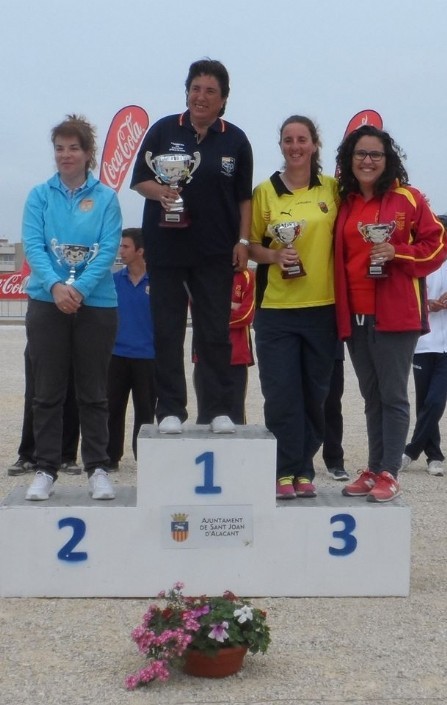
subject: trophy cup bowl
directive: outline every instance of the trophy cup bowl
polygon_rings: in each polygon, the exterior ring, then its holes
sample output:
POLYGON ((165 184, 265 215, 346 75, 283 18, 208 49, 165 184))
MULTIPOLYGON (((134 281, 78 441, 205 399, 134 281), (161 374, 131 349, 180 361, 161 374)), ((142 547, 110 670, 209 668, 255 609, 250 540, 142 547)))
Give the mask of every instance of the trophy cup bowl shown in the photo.
MULTIPOLYGON (((357 227, 365 242, 373 244, 380 244, 384 242, 389 241, 396 227, 396 222, 392 221, 389 223, 365 224, 359 222, 357 227)), ((386 261, 381 257, 371 255, 371 260, 366 277, 371 278, 385 278, 389 276, 385 270, 386 265, 386 261)))
MULTIPOLYGON (((299 221, 285 222, 274 225, 268 225, 268 231, 275 240, 287 248, 292 248, 292 243, 301 236, 306 224, 305 220, 299 221)), ((281 275, 283 279, 290 279, 307 275, 302 262, 298 254, 296 264, 288 266, 286 270, 283 270, 281 275)))
POLYGON ((51 248, 57 259, 58 263, 69 269, 69 275, 64 284, 72 285, 75 281, 77 273, 91 262, 96 256, 99 250, 99 244, 95 243, 91 246, 86 246, 75 244, 59 244, 57 238, 51 239, 51 248))
MULTIPOLYGON (((145 155, 146 162, 150 169, 155 173, 157 182, 169 185, 173 190, 177 190, 180 182, 190 183, 193 173, 198 167, 202 158, 198 151, 194 152, 192 157, 187 154, 178 153, 164 154, 152 157, 152 152, 147 151, 145 155)), ((159 224, 161 227, 184 228, 191 224, 190 218, 184 206, 184 202, 180 195, 177 195, 175 202, 168 210, 162 212, 159 224)))

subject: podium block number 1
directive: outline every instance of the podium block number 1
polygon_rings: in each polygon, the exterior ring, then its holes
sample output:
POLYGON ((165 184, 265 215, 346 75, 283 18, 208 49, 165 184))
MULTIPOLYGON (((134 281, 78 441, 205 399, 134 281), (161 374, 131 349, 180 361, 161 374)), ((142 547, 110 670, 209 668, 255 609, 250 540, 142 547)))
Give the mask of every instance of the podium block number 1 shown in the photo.
POLYGON ((204 483, 195 487, 196 494, 220 494, 222 491, 222 487, 214 485, 214 453, 208 451, 197 457, 195 461, 197 465, 204 463, 204 483))

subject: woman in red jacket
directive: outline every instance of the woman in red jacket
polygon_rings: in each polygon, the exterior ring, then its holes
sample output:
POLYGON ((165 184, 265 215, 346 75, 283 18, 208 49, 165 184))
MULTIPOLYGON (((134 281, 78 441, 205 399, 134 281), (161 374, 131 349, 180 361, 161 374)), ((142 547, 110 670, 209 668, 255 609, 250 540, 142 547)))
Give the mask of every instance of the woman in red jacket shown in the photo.
POLYGON ((367 501, 382 502, 392 500, 401 493, 397 477, 402 460, 409 424, 408 380, 414 349, 420 333, 427 331, 427 308, 425 276, 438 268, 447 256, 444 228, 431 211, 424 196, 408 184, 408 176, 402 162, 402 153, 388 133, 365 125, 350 134, 338 148, 337 161, 342 202, 337 220, 335 246, 335 281, 337 318, 339 337, 345 339, 364 401, 368 439, 368 468, 361 471, 357 480, 343 488, 342 493, 349 496, 367 496, 367 501))

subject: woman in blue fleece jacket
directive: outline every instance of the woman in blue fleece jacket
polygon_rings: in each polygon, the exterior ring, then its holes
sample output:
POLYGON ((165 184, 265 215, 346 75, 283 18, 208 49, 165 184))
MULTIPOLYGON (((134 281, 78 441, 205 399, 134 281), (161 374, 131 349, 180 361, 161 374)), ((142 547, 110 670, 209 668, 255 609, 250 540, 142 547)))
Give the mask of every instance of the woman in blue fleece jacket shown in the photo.
POLYGON ((114 499, 114 493, 107 474, 108 459, 106 450, 108 441, 107 372, 117 327, 117 300, 111 270, 119 245, 121 233, 121 213, 115 192, 96 179, 89 170, 96 165, 95 129, 81 116, 69 115, 63 122, 52 129, 51 137, 54 148, 57 173, 45 183, 33 188, 25 204, 22 236, 25 254, 31 270, 27 291, 30 298, 26 318, 26 328, 34 377, 35 393, 33 406, 37 472, 25 498, 29 500, 44 500, 50 497, 61 461, 62 408, 71 364, 73 365, 82 439, 81 450, 84 467, 89 477, 90 492, 93 499, 114 499))

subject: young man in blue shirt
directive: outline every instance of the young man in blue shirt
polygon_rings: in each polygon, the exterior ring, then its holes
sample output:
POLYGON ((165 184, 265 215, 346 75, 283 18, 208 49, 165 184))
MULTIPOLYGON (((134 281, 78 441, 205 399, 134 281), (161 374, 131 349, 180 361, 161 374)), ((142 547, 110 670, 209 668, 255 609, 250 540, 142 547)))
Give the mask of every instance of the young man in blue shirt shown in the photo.
POLYGON ((118 331, 109 368, 108 395, 109 407, 109 439, 108 452, 110 459, 109 471, 118 470, 124 447, 126 410, 131 391, 134 410, 134 421, 132 445, 135 459, 137 455, 137 438, 141 425, 153 423, 156 398, 154 378, 154 357, 153 330, 150 306, 150 288, 145 259, 141 228, 129 228, 123 230, 119 251, 124 267, 113 275, 118 297, 118 331))

